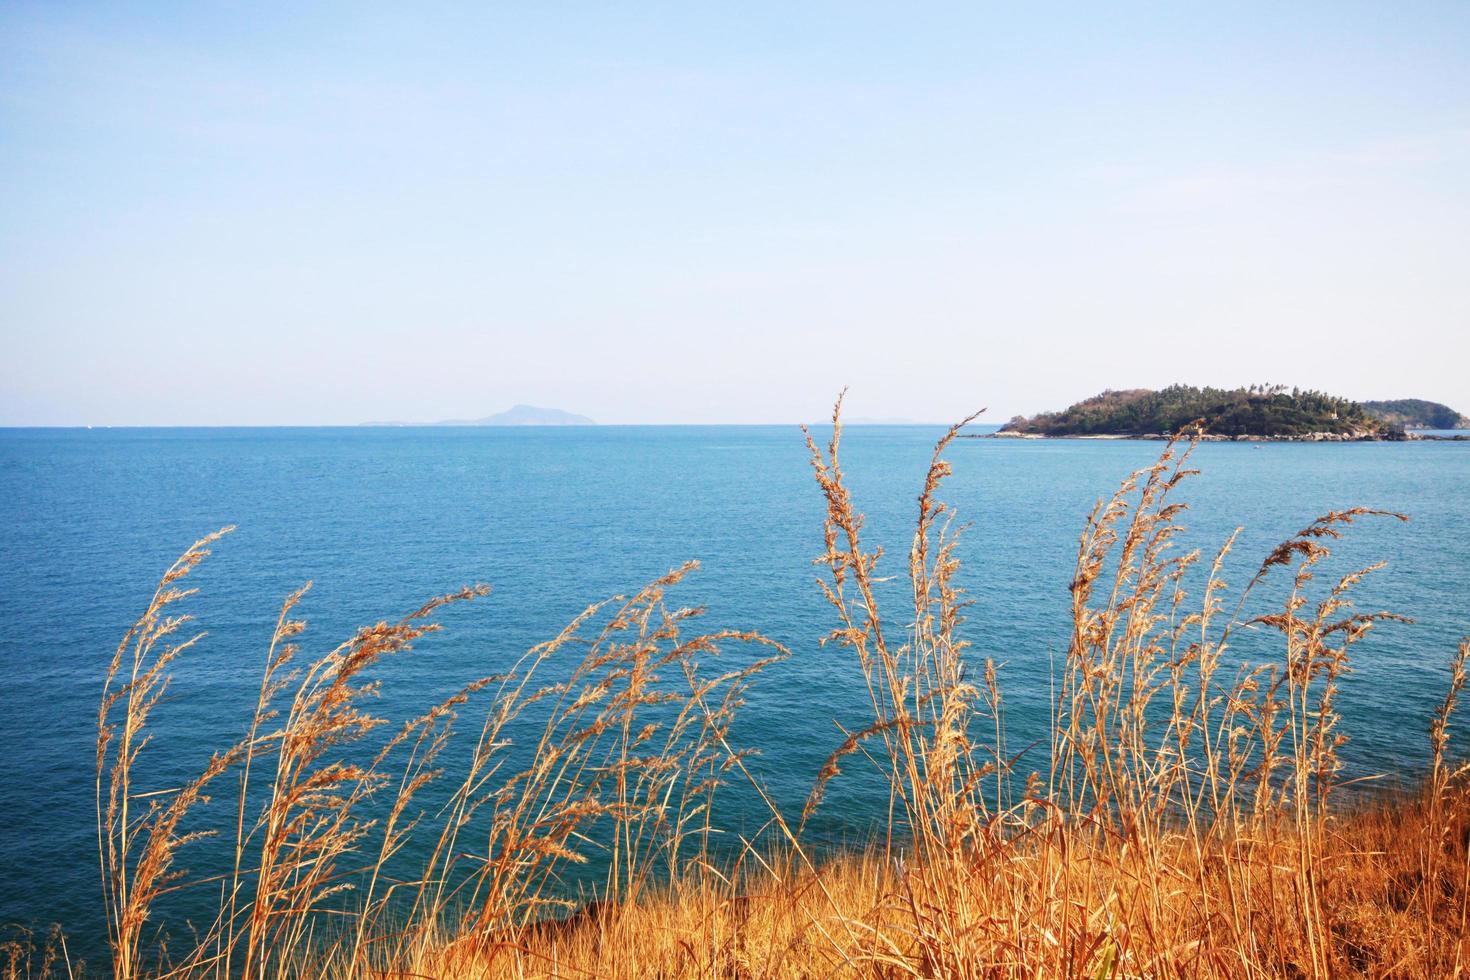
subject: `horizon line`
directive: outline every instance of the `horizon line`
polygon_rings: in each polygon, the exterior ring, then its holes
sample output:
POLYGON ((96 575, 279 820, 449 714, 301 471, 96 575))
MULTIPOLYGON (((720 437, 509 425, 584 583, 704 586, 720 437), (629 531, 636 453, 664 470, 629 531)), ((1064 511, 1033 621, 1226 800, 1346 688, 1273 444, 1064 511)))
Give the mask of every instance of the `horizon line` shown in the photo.
MULTIPOLYGON (((308 428, 375 429, 463 429, 538 430, 617 428, 640 427, 769 427, 831 424, 831 417, 824 417, 817 420, 768 422, 628 422, 565 424, 491 424, 428 422, 400 423, 92 423, 0 424, 0 430, 31 430, 52 429, 63 430, 124 429, 285 429, 308 428)), ((950 426, 952 422, 928 421, 873 421, 859 419, 842 421, 845 426, 881 427, 921 427, 950 426)), ((992 424, 976 420, 971 425, 992 424)))

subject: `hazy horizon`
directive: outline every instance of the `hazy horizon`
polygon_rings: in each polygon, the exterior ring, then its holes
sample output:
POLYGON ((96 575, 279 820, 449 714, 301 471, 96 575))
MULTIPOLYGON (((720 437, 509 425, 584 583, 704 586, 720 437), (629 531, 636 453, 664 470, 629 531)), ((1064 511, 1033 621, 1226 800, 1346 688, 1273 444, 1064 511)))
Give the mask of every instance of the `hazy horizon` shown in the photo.
POLYGON ((987 405, 986 423, 1063 407, 1107 388, 1282 383, 1363 400, 1421 397, 1470 413, 1470 7, 1464 4, 1070 8, 945 5, 899 10, 848 5, 606 8, 179 7, 13 3, 0 16, 0 425, 352 425, 381 418, 420 423, 490 414, 518 403, 559 408, 607 423, 784 423, 822 418, 844 385, 851 415, 947 422, 987 405))
MULTIPOLYGON (((534 422, 487 422, 470 414, 448 419, 370 419, 353 422, 313 423, 309 422, 195 423, 114 424, 110 423, 42 423, 26 425, 0 424, 0 429, 95 428, 448 428, 560 428, 582 426, 612 427, 623 426, 773 426, 819 425, 830 422, 831 406, 816 416, 755 422, 735 421, 700 421, 606 422, 592 417, 588 423, 534 422)), ((844 401, 843 418, 845 426, 949 426, 961 421, 963 416, 952 419, 929 419, 869 416, 856 414, 852 409, 854 403, 850 392, 844 401)), ((1000 428, 1017 413, 1004 414, 993 412, 983 405, 974 410, 982 412, 966 429, 1000 428)), ((543 410, 561 411, 562 406, 527 406, 520 404, 506 408, 528 407, 543 410)), ((1060 410, 1069 406, 1060 405, 1046 411, 1060 410)), ((571 415, 586 414, 567 409, 571 415)))

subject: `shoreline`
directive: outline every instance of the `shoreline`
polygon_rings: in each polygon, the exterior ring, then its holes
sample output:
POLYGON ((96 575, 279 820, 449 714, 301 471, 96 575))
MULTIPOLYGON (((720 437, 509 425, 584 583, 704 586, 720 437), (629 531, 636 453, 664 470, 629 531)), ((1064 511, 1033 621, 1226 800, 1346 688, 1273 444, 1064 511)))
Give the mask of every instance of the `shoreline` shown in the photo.
MULTIPOLYGON (((1434 442, 1470 442, 1470 434, 1452 435, 1423 435, 1408 433, 1400 436, 1367 435, 1318 432, 1301 435, 1261 435, 1249 434, 1232 436, 1213 434, 1201 434, 1197 439, 1202 442, 1300 443, 1434 442)), ((1051 440, 1113 441, 1167 441, 1174 437, 1167 434, 1154 433, 1138 434, 1076 434, 1054 435, 1000 431, 991 433, 961 434, 962 439, 994 439, 1024 441, 1051 440)))

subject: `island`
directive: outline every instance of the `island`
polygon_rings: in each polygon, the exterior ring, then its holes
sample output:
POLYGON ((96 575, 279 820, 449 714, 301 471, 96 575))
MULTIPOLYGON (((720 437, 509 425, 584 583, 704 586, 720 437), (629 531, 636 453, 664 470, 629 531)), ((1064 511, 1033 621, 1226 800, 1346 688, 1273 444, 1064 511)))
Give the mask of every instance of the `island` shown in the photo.
POLYGON ((1421 399, 1406 399, 1367 401, 1362 403, 1364 410, 1393 427, 1407 430, 1424 429, 1438 429, 1443 430, 1470 429, 1470 419, 1444 404, 1421 399))
POLYGON ((544 408, 522 404, 517 404, 506 411, 475 420, 449 420, 435 423, 439 425, 482 426, 546 426, 595 425, 594 419, 555 408, 544 408))
POLYGON ((477 419, 455 419, 429 423, 418 423, 395 421, 364 422, 360 425, 369 427, 427 425, 440 426, 589 426, 597 424, 592 418, 555 408, 545 408, 522 404, 518 404, 505 411, 477 419))
POLYGON ((1109 390, 1057 412, 1013 418, 991 437, 1001 438, 1089 437, 1096 438, 1166 438, 1196 421, 1202 422, 1206 439, 1324 441, 1351 441, 1407 438, 1403 429, 1369 412, 1362 404, 1326 393, 1274 385, 1257 385, 1235 389, 1203 388, 1176 384, 1161 390, 1141 389, 1109 390))

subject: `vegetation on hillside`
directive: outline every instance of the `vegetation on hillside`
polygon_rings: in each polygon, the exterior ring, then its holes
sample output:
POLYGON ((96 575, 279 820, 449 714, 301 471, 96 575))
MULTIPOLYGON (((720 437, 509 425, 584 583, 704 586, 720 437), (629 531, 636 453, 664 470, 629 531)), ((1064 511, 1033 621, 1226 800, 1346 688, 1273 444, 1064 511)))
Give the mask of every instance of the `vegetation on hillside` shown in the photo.
POLYGON ((1355 402, 1320 392, 1261 385, 1231 390, 1174 385, 1159 391, 1145 389, 1111 390, 1075 404, 1060 412, 1013 418, 1000 431, 1050 436, 1172 434, 1200 420, 1208 433, 1220 436, 1294 437, 1322 433, 1344 436, 1370 436, 1384 433, 1388 427, 1355 402))
POLYGON ((1470 419, 1446 405, 1421 399, 1398 399, 1393 400, 1368 401, 1361 404, 1365 410, 1391 427, 1403 429, 1425 428, 1430 429, 1453 429, 1470 428, 1470 419))
MULTIPOLYGON (((1190 475, 1190 446, 1171 442, 1156 463, 1132 475, 1086 519, 1069 592, 1072 632, 1056 669, 1050 743, 1023 757, 1007 746, 1001 665, 972 658, 960 628, 964 611, 952 511, 939 497, 954 429, 937 444, 921 490, 907 569, 913 605, 879 610, 879 551, 869 546, 841 464, 842 427, 836 413, 829 443, 807 442, 825 507, 822 587, 836 620, 824 653, 865 679, 873 717, 835 746, 800 815, 769 808, 776 845, 738 837, 734 856, 713 847, 720 787, 736 780, 761 793, 760 765, 730 740, 743 692, 782 650, 753 633, 692 633, 698 610, 673 602, 690 565, 625 598, 594 606, 502 675, 470 680, 459 694, 396 726, 373 713, 374 669, 384 656, 408 654, 442 605, 484 595, 477 587, 435 600, 405 617, 363 629, 321 659, 302 663, 297 591, 279 611, 256 703, 241 720, 241 737, 184 784, 143 784, 139 758, 168 749, 148 735, 177 658, 199 655, 179 605, 213 535, 175 563, 111 662, 97 724, 98 837, 114 973, 119 977, 957 977, 1447 977, 1470 965, 1470 788, 1450 749, 1451 716, 1467 678, 1468 641, 1453 658, 1446 697, 1433 710, 1419 793, 1364 809, 1343 793, 1340 683, 1357 642, 1391 614, 1356 610, 1353 592, 1376 567, 1326 578, 1330 546, 1357 522, 1398 516, 1360 509, 1324 514, 1267 554, 1241 590, 1220 577, 1234 536, 1208 558, 1184 548, 1176 490, 1190 475), (872 764, 888 785, 890 825, 866 850, 824 862, 810 850, 803 828, 843 769, 872 764), (160 898, 182 887, 219 897, 212 922, 159 922, 160 898), (181 862, 212 827, 233 857, 224 876, 190 879, 181 862), (562 870, 595 854, 608 869, 596 901, 576 900, 560 885, 562 870), (1238 664, 1233 637, 1246 627, 1278 637, 1277 651, 1260 664, 1238 664), (457 724, 477 719, 462 766, 446 764, 457 724), (1242 621, 1240 608, 1275 590, 1278 611, 1242 621), (395 860, 413 834, 427 857, 407 874, 395 860), (742 666, 720 664, 717 647, 754 644, 742 666)), ((16 977, 72 965, 17 943, 0 975, 16 977)))

